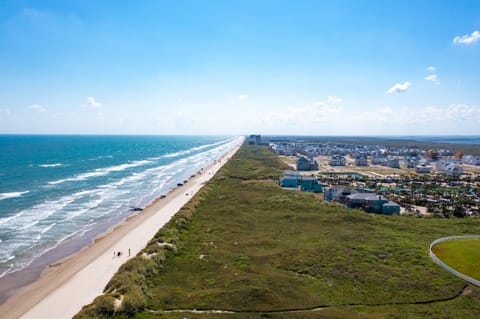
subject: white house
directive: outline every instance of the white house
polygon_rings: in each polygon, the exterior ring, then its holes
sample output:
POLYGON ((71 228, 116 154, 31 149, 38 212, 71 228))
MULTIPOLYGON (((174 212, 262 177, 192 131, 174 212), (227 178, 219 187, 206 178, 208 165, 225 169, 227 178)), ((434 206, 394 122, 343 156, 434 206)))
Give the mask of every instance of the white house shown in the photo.
POLYGON ((420 165, 417 165, 416 168, 416 172, 419 173, 431 173, 432 166, 424 164, 420 165))
POLYGON ((480 156, 466 155, 465 154, 462 158, 462 162, 469 165, 480 165, 480 156))

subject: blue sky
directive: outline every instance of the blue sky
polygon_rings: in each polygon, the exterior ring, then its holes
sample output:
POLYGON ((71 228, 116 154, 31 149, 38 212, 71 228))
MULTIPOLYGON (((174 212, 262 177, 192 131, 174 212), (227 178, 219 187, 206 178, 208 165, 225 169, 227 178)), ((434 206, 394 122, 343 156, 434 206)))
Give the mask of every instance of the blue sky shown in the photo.
POLYGON ((356 1, 221 1, 56 1, 2 0, 0 11, 0 133, 159 134, 222 134, 397 135, 441 134, 480 135, 480 1, 356 1))

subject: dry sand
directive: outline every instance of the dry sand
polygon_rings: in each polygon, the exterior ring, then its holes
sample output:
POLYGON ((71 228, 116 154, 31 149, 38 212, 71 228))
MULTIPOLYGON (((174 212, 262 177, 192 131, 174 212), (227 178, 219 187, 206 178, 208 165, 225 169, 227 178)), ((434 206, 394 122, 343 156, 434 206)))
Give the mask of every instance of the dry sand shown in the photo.
POLYGON ((219 160, 204 169, 202 173, 190 179, 184 186, 178 187, 167 194, 166 198, 156 200, 142 211, 130 217, 104 234, 95 239, 95 242, 78 253, 49 266, 38 280, 27 286, 20 289, 0 307, 0 318, 30 318, 34 319, 45 318, 72 318, 83 306, 92 302, 94 298, 101 294, 107 283, 123 263, 134 256, 145 247, 148 242, 156 233, 186 202, 227 162, 240 146, 240 144, 219 160), (114 257, 114 252, 122 252, 121 257, 114 257))

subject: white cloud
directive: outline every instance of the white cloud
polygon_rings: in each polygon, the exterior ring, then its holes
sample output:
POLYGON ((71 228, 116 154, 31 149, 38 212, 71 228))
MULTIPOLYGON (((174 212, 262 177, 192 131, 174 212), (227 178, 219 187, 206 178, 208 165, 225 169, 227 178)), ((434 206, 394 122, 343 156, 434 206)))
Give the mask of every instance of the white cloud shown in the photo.
POLYGON ((398 83, 393 86, 386 92, 387 94, 396 93, 403 93, 407 91, 411 86, 411 83, 407 81, 402 84, 403 83, 398 83))
POLYGON ((327 99, 327 103, 333 103, 331 104, 339 103, 343 101, 342 98, 335 96, 328 96, 327 99))
POLYGON ((432 73, 436 71, 436 68, 434 66, 430 66, 426 68, 427 71, 432 73))
POLYGON ((426 81, 430 81, 435 83, 438 84, 439 84, 439 82, 436 74, 431 74, 429 75, 424 78, 426 81))
MULTIPOLYGON (((87 100, 87 104, 86 106, 89 106, 94 108, 98 108, 102 106, 102 103, 98 101, 93 97, 88 97, 86 98, 87 100)), ((86 105, 82 105, 84 106, 86 105)))
POLYGON ((453 43, 456 44, 462 44, 469 45, 479 40, 480 38, 480 33, 477 29, 476 31, 473 31, 470 35, 468 34, 461 36, 457 36, 453 39, 453 43))
POLYGON ((242 94, 238 96, 238 98, 237 96, 238 100, 243 101, 247 100, 249 97, 247 94, 242 94))
POLYGON ((32 110, 34 110, 40 112, 46 112, 47 110, 48 109, 44 106, 39 104, 33 104, 27 107, 32 110))

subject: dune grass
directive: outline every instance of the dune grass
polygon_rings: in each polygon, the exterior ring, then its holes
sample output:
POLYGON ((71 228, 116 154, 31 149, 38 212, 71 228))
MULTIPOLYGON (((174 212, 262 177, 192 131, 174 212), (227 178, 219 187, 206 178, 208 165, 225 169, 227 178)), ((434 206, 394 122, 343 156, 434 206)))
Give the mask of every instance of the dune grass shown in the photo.
POLYGON ((285 166, 265 148, 244 146, 235 156, 165 227, 160 230, 141 254, 118 272, 106 288, 101 307, 94 303, 85 307, 77 318, 277 318, 477 318, 480 311, 480 290, 472 287, 465 293, 465 283, 437 266, 428 256, 428 246, 434 239, 455 234, 476 233, 480 232, 480 224, 478 219, 426 219, 411 217, 374 215, 321 202, 311 194, 280 189, 276 182, 285 166), (105 305, 107 298, 128 300, 128 306, 123 305, 113 310, 105 305), (235 313, 215 313, 169 312, 194 309, 231 311, 235 313))
POLYGON ((432 249, 433 253, 446 264, 459 272, 475 279, 480 280, 480 238, 461 238, 442 242, 436 245, 432 249))

